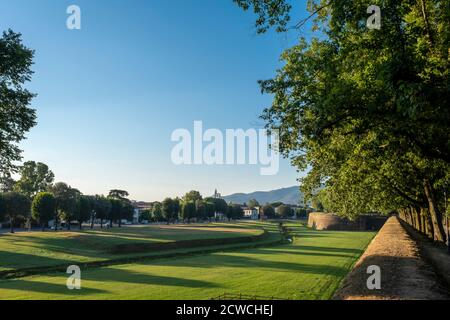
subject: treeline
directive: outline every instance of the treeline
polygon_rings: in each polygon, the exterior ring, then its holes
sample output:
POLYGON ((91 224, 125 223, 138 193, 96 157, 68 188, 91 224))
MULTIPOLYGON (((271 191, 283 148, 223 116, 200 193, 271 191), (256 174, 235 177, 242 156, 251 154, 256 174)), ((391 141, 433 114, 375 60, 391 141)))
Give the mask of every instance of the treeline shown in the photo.
POLYGON ((167 198, 162 202, 156 202, 152 204, 152 208, 142 211, 139 216, 140 221, 173 223, 177 221, 182 221, 188 223, 194 221, 202 221, 221 220, 226 219, 230 220, 243 218, 244 214, 241 206, 233 204, 227 204, 225 200, 218 198, 209 197, 203 198, 199 191, 190 191, 181 198, 167 198))
POLYGON ((312 211, 305 208, 298 208, 294 209, 293 207, 282 202, 267 203, 267 204, 261 206, 256 199, 251 199, 248 203, 244 203, 243 206, 252 209, 259 208, 260 215, 267 219, 286 219, 291 218, 295 216, 298 218, 307 218, 308 213, 312 211))
POLYGON ((24 163, 20 170, 20 178, 17 182, 10 178, 1 180, 0 207, 0 221, 8 221, 12 233, 15 226, 25 224, 29 227, 38 224, 45 230, 51 220, 53 223, 53 227, 56 231, 60 222, 64 221, 68 230, 70 230, 72 222, 77 222, 81 230, 84 222, 89 222, 92 229, 96 220, 100 221, 102 228, 105 221, 109 221, 109 226, 116 222, 120 228, 122 220, 129 220, 133 218, 134 208, 128 197, 128 193, 123 190, 111 190, 107 196, 97 195, 84 195, 78 190, 63 182, 54 183, 54 174, 45 164, 32 161, 24 163))

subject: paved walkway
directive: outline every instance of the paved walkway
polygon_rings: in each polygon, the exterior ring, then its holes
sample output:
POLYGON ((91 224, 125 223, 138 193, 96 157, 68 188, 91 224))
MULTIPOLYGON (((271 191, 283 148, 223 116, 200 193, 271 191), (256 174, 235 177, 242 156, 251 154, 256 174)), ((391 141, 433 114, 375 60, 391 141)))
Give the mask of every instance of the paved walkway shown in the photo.
POLYGON ((388 299, 407 300, 443 300, 450 299, 450 292, 443 287, 434 270, 421 256, 417 244, 409 235, 396 217, 391 217, 370 245, 365 253, 355 266, 354 270, 346 277, 342 286, 335 295, 335 299, 358 300, 388 299), (367 280, 370 276, 367 272, 367 268, 372 265, 380 266, 381 272, 381 290, 368 290, 367 285, 367 280))

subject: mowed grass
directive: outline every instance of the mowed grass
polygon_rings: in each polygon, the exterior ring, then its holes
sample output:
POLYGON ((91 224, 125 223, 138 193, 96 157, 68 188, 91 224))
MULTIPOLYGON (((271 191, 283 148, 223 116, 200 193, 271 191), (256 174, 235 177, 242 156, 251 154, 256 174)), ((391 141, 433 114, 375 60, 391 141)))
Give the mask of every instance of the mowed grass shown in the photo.
POLYGON ((139 254, 110 254, 111 249, 115 246, 125 244, 167 242, 185 240, 242 237, 263 234, 261 225, 243 222, 232 224, 221 223, 213 224, 179 225, 165 225, 115 228, 107 230, 93 230, 65 232, 27 232, 12 234, 0 234, 0 271, 15 270, 19 269, 61 265, 69 263, 83 263, 128 257, 139 254))
POLYGON ((329 299, 340 283, 375 235, 373 232, 335 232, 313 231, 296 224, 290 226, 295 236, 294 243, 263 248, 243 249, 194 256, 156 260, 139 263, 127 264, 86 270, 82 272, 82 289, 73 291, 67 289, 66 285, 67 275, 63 273, 28 277, 12 280, 0 280, 0 299, 168 299, 173 300, 196 299, 210 299, 225 293, 252 295, 290 299, 329 299))

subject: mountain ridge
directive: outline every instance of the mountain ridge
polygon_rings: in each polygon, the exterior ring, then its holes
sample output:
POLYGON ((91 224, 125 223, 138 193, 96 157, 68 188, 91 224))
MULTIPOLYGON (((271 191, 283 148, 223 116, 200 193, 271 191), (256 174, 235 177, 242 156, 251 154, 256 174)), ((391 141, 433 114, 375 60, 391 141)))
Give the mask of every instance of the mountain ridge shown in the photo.
POLYGON ((303 196, 300 191, 299 186, 295 186, 291 187, 282 188, 268 191, 257 191, 249 193, 237 193, 222 197, 225 201, 240 204, 248 203, 251 199, 255 199, 262 205, 267 203, 282 202, 286 204, 293 205, 299 205, 303 200, 303 196))

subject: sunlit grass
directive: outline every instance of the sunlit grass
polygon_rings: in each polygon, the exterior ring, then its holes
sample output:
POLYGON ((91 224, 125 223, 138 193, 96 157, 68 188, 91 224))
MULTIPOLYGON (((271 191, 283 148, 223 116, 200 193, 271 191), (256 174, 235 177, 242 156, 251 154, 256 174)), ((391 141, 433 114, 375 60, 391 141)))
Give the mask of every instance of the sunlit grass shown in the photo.
POLYGON ((262 248, 244 249, 185 257, 149 261, 141 263, 126 264, 87 270, 82 272, 82 290, 71 291, 66 288, 67 275, 63 273, 28 277, 15 280, 0 280, 0 298, 5 299, 210 299, 226 292, 231 293, 291 299, 329 299, 344 277, 375 235, 373 232, 322 232, 309 230, 302 226, 291 224, 290 228, 295 237, 293 244, 288 244, 262 248))

